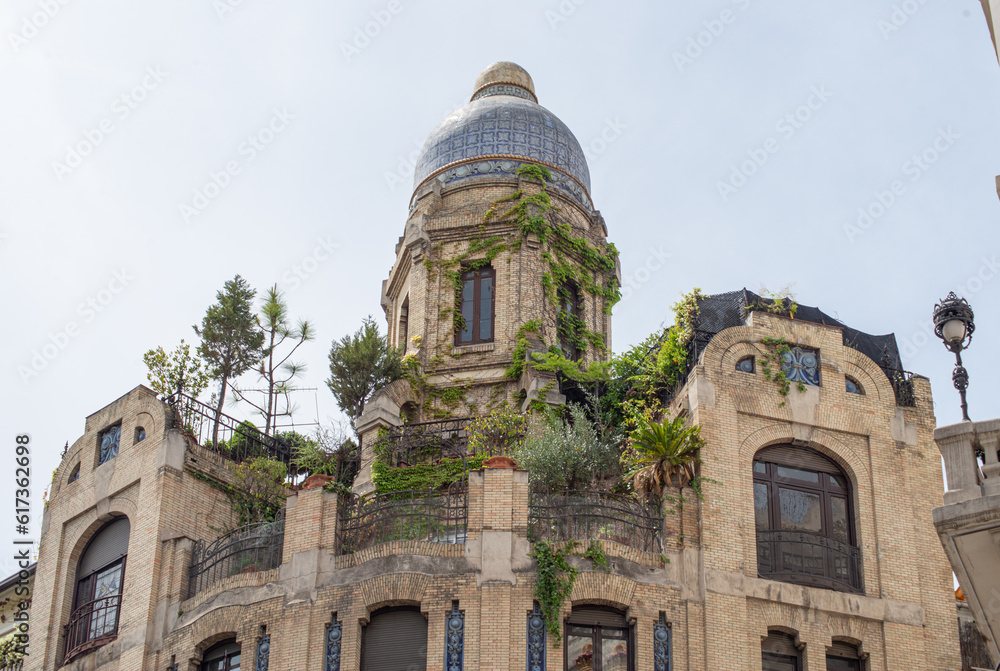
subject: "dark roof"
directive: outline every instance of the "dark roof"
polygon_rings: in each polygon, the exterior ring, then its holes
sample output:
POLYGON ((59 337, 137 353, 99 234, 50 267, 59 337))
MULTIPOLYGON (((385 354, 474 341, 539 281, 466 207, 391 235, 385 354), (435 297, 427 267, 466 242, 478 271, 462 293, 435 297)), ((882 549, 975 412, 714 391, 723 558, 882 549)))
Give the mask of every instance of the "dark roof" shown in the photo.
MULTIPOLYGON (((0 581, 0 592, 5 591, 16 584, 20 579, 20 570, 12 575, 0 581)), ((29 575, 33 575, 35 573, 37 566, 37 562, 33 562, 27 569, 29 575)))
MULTIPOLYGON (((746 324, 746 317, 754 307, 771 306, 775 301, 745 289, 703 297, 698 300, 699 315, 695 328, 698 340, 705 344, 713 336, 727 328, 746 324)), ((872 335, 850 327, 816 307, 797 304, 797 309, 794 316, 794 320, 840 328, 843 335, 843 344, 862 353, 884 369, 901 370, 900 355, 894 334, 872 335)))

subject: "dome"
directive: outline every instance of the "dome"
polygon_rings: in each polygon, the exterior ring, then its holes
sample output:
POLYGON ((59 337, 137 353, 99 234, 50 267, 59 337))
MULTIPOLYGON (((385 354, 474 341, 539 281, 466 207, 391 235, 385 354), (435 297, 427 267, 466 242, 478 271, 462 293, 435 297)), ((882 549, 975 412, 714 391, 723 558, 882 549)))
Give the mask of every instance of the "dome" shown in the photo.
POLYGON ((498 62, 489 66, 477 77, 470 102, 449 115, 429 136, 416 160, 414 190, 433 177, 446 184, 461 180, 491 176, 514 175, 519 166, 527 162, 543 165, 552 171, 552 184, 570 194, 587 207, 591 207, 589 169, 581 146, 566 124, 536 101, 532 78, 523 68, 511 62, 498 62))

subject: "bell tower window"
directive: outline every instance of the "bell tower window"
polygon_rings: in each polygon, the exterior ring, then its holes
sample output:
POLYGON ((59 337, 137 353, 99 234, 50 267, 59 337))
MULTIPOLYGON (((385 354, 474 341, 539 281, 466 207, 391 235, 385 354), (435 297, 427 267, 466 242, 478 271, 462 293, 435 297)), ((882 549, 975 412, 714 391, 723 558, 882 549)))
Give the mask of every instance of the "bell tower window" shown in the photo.
POLYGON ((456 331, 456 346, 493 343, 494 334, 495 270, 488 266, 483 268, 466 270, 461 276, 461 286, 459 298, 459 307, 461 318, 461 327, 456 331))

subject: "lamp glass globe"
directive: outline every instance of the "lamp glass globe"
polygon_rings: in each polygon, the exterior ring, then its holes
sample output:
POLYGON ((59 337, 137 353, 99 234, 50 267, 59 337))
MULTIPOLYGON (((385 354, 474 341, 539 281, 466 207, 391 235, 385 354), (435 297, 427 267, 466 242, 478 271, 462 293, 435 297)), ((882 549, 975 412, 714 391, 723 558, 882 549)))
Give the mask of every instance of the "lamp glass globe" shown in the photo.
POLYGON ((946 322, 942 331, 944 338, 947 342, 954 343, 960 342, 965 338, 966 332, 966 325, 961 319, 953 319, 946 322))

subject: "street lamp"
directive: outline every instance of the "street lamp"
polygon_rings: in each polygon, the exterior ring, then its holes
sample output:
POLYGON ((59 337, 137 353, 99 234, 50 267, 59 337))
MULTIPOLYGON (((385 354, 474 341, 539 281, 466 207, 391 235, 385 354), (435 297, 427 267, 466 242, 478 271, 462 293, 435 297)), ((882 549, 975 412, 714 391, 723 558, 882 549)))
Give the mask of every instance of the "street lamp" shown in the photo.
POLYGON ((935 333, 944 343, 947 349, 956 355, 956 366, 953 372, 953 384, 960 394, 964 421, 970 421, 966 397, 969 378, 967 370, 962 366, 961 351, 967 348, 971 340, 975 328, 973 311, 966 300, 957 296, 954 292, 950 292, 946 298, 934 306, 933 317, 935 333))

